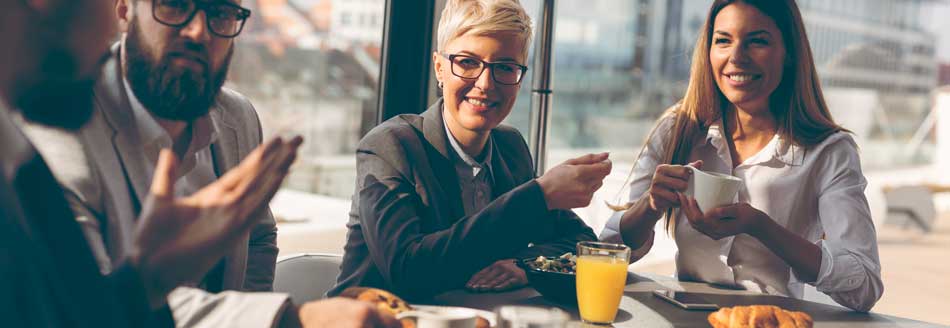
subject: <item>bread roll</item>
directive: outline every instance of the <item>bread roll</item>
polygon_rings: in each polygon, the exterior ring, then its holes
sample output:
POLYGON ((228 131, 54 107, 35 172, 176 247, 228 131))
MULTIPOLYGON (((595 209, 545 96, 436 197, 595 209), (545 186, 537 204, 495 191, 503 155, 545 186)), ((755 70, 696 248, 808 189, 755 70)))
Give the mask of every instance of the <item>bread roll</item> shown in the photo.
POLYGON ((722 308, 716 312, 712 313, 708 316, 709 323, 715 328, 811 328, 813 324, 812 319, 808 314, 802 312, 788 311, 776 306, 766 305, 753 305, 749 306, 739 306, 722 308))
POLYGON ((343 291, 339 296, 350 298, 375 304, 380 311, 390 314, 394 316, 404 312, 412 310, 411 306, 406 302, 397 296, 387 291, 375 288, 357 287, 350 287, 343 291))
MULTIPOLYGON (((374 304, 382 312, 395 316, 401 313, 412 310, 412 307, 406 302, 397 296, 387 291, 375 288, 357 287, 351 287, 344 290, 339 296, 349 298, 374 304)), ((479 316, 476 322, 476 328, 489 328, 490 325, 488 320, 479 316)), ((415 328, 415 322, 411 319, 404 319, 400 321, 403 328, 415 328)))

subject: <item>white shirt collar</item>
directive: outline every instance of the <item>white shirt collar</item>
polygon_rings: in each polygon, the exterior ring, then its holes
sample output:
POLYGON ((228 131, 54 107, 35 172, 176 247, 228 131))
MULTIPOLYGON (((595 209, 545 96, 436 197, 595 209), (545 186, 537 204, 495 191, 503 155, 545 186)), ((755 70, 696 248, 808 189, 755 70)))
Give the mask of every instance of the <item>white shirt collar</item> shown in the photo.
MULTIPOLYGON (((752 165, 765 162, 771 159, 776 159, 786 164, 795 166, 802 165, 804 158, 805 149, 784 138, 778 132, 759 154, 768 154, 771 156, 755 156, 758 158, 751 158, 746 164, 752 165)), ((720 152, 726 152, 728 155, 728 148, 722 127, 722 119, 713 122, 707 130, 706 136, 700 142, 697 146, 709 145, 713 146, 720 152)), ((731 159, 731 156, 726 157, 731 159)))
POLYGON ((443 109, 443 125, 450 143, 453 149, 466 164, 472 167, 473 171, 473 176, 477 176, 481 169, 490 167, 492 148, 492 141, 490 137, 483 151, 486 154, 480 163, 464 151, 454 136, 448 126, 446 121, 444 107, 443 109))

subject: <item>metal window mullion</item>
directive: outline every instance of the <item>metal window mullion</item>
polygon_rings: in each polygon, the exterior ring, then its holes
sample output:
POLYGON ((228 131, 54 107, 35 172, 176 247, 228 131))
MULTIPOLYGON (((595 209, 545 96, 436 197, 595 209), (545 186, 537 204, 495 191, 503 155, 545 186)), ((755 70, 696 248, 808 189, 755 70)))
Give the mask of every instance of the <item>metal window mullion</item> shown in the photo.
POLYGON ((553 65, 553 35, 555 24, 555 0, 543 0, 541 4, 540 17, 537 27, 538 31, 535 42, 534 63, 535 72, 533 76, 531 107, 530 149, 533 157, 537 176, 543 175, 546 167, 546 147, 553 97, 552 83, 553 65))
POLYGON ((376 123, 378 124, 394 116, 405 113, 419 113, 425 110, 428 104, 429 84, 429 74, 431 63, 433 20, 435 1, 401 0, 386 0, 385 23, 382 47, 382 56, 380 65, 379 96, 376 123))

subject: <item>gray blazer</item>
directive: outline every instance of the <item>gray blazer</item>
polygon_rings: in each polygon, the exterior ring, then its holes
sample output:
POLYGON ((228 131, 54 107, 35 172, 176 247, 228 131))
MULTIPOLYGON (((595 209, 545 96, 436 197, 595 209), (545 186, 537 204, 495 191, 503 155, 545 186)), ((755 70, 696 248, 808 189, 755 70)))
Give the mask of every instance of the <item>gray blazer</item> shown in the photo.
POLYGON ((376 127, 362 139, 357 149, 357 186, 353 198, 344 257, 338 283, 328 294, 336 295, 349 286, 367 286, 387 289, 411 300, 421 301, 440 292, 462 287, 473 274, 497 260, 508 258, 523 259, 540 255, 555 256, 574 250, 577 241, 596 240, 594 233, 572 211, 548 210, 542 190, 536 181, 531 158, 523 137, 516 129, 502 125, 491 131, 492 202, 473 215, 465 216, 458 178, 449 152, 454 151, 449 144, 442 117, 442 100, 422 114, 397 116, 376 127))
MULTIPOLYGON (((24 131, 47 161, 56 178, 66 191, 66 197, 76 217, 81 224, 103 272, 109 272, 127 253, 131 244, 139 208, 148 194, 152 178, 143 166, 145 162, 123 81, 119 48, 115 46, 95 88, 95 110, 91 121, 78 132, 67 132, 21 121, 24 131)), ((249 291, 271 291, 277 254, 275 221, 269 210, 264 212, 249 235, 225 256, 220 278, 222 290, 249 291)), ((224 87, 209 115, 218 132, 218 139, 211 145, 216 173, 220 175, 236 165, 261 142, 262 136, 260 124, 254 108, 242 95, 224 87)), ((187 288, 190 293, 174 292, 169 300, 177 321, 200 323, 203 317, 222 313, 200 309, 224 302, 193 288, 187 288)), ((251 298, 255 294, 223 293, 217 296, 251 298)), ((230 317, 243 311, 239 308, 228 309, 230 317)), ((263 298, 274 299, 274 295, 260 294, 263 298)), ((206 318, 211 321, 224 323, 214 318, 206 318)))

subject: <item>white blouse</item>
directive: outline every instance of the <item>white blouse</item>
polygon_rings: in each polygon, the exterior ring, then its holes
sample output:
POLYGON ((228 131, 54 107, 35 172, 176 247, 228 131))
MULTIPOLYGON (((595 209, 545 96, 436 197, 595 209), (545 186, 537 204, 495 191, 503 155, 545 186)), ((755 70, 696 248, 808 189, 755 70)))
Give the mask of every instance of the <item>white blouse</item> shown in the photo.
MULTIPOLYGON (((842 132, 833 134, 816 146, 805 148, 786 142, 777 134, 762 150, 733 169, 730 153, 719 123, 709 128, 705 137, 694 141, 688 162, 703 160, 703 170, 731 174, 745 181, 738 195, 738 202, 746 203, 763 212, 788 230, 812 242, 821 248, 821 262, 817 280, 811 284, 843 306, 860 311, 868 311, 882 295, 883 287, 875 230, 864 191, 867 183, 862 173, 857 148, 850 134, 842 132)), ((765 293, 801 298, 805 287, 788 264, 753 237, 745 234, 714 240, 693 228, 683 215, 679 213, 674 237, 678 250, 676 257, 677 276, 684 280, 695 280, 738 287, 765 293)), ((672 116, 663 119, 635 166, 629 199, 638 200, 648 189, 673 123, 672 116)), ((618 243, 623 242, 619 229, 621 211, 609 219, 600 236, 601 240, 618 243)), ((652 246, 652 239, 633 252, 636 260, 646 254, 652 246)))

